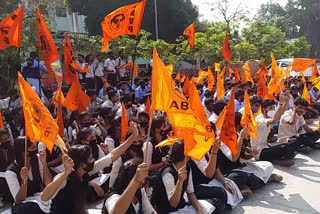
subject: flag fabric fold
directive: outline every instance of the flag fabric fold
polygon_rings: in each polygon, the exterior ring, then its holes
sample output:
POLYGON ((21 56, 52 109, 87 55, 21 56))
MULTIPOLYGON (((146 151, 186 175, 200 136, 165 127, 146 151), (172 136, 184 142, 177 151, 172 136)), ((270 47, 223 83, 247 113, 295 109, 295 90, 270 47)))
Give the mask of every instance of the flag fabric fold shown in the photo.
POLYGON ((244 102, 244 112, 242 115, 241 121, 241 125, 244 129, 246 127, 248 128, 248 132, 249 136, 253 138, 255 141, 257 138, 257 134, 256 130, 255 130, 257 126, 258 126, 256 122, 253 114, 252 111, 250 103, 249 96, 247 91, 245 91, 244 102))
POLYGON ((82 91, 80 84, 78 80, 74 81, 65 99, 64 106, 72 111, 79 109, 79 112, 87 111, 87 107, 91 99, 86 93, 82 91))
POLYGON ((227 30, 226 34, 222 49, 222 55, 228 63, 231 60, 232 56, 230 48, 228 35, 228 31, 227 30))
POLYGON ((183 35, 187 36, 188 38, 188 42, 190 47, 193 48, 194 48, 195 38, 195 22, 194 22, 189 26, 187 27, 183 33, 183 35))
POLYGON ((126 114, 126 109, 124 104, 122 101, 122 110, 121 125, 121 139, 123 143, 125 141, 125 137, 126 135, 129 130, 129 126, 126 114))

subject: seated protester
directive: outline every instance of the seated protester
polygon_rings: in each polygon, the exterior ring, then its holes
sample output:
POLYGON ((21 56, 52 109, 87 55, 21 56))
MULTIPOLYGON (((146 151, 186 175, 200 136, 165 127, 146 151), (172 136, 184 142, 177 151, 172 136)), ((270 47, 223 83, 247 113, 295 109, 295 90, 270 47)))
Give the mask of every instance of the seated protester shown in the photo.
POLYGON ((235 100, 234 98, 235 104, 235 112, 239 112, 240 109, 244 107, 244 91, 240 89, 239 88, 236 92, 235 90, 235 100))
POLYGON ((160 175, 159 183, 154 186, 152 194, 151 201, 154 207, 159 214, 178 213, 192 213, 196 214, 203 213, 204 210, 207 213, 214 213, 215 207, 207 201, 202 200, 198 201, 194 193, 193 178, 191 170, 189 165, 186 159, 189 159, 184 156, 184 145, 183 141, 176 141, 172 146, 169 153, 169 158, 168 165, 161 170, 160 175))
POLYGON ((211 118, 210 117, 214 112, 213 113, 214 105, 214 100, 211 98, 206 98, 204 102, 205 105, 204 108, 207 118, 211 118))
POLYGON ((121 168, 118 176, 104 205, 105 213, 109 214, 128 213, 135 213, 156 214, 147 196, 146 192, 144 188, 145 180, 148 174, 148 167, 146 163, 142 163, 141 159, 134 158, 127 161, 121 168))
POLYGON ((120 82, 118 87, 119 89, 118 88, 119 97, 121 97, 125 95, 126 94, 130 93, 129 87, 128 86, 126 82, 120 82))
POLYGON ((203 94, 204 88, 203 90, 204 86, 203 84, 197 84, 196 87, 199 92, 200 90, 199 95, 202 102, 204 98, 204 92, 203 94))
POLYGON ((141 100, 140 98, 140 107, 139 105, 137 113, 143 112, 146 111, 146 104, 148 96, 149 95, 145 95, 141 100))
POLYGON ((9 97, 8 97, 4 99, 0 99, 0 109, 8 109, 9 111, 10 112, 15 109, 23 107, 22 106, 21 99, 20 97, 17 89, 11 89, 7 91, 9 92, 8 93, 9 97))
POLYGON ((249 88, 248 90, 248 94, 250 98, 254 96, 255 96, 256 92, 256 88, 249 88))
MULTIPOLYGON (((103 121, 102 119, 92 118, 90 116, 88 112, 81 112, 78 116, 78 128, 81 129, 87 127, 89 127, 93 129, 95 133, 98 137, 102 138, 106 137, 108 132, 107 131, 104 127, 103 121)), ((77 129, 73 129, 72 134, 75 140, 77 137, 77 129)))
MULTIPOLYGON (((225 190, 221 187, 217 187, 216 185, 211 182, 214 178, 216 170, 216 163, 217 153, 220 147, 220 141, 216 140, 213 144, 211 150, 199 161, 191 160, 190 163, 192 171, 193 179, 195 194, 198 199, 211 199, 216 207, 215 213, 222 213, 224 209, 227 202, 227 194, 225 190)), ((224 183, 226 186, 230 184, 224 183)))
MULTIPOLYGON (((131 94, 124 94, 124 95, 121 99, 121 103, 125 103, 124 104, 126 111, 127 120, 129 121, 134 115, 133 106, 133 100, 131 96, 129 95, 131 94)), ((116 113, 116 114, 115 118, 123 116, 122 115, 122 110, 123 112, 122 106, 121 106, 116 113)))
POLYGON ((113 108, 111 109, 115 112, 117 112, 117 110, 121 107, 121 103, 119 101, 119 96, 118 92, 114 90, 110 90, 108 93, 108 96, 109 100, 107 100, 103 103, 101 107, 104 108, 108 107, 109 108, 113 108))
POLYGON ((141 133, 143 136, 147 136, 148 132, 149 122, 149 114, 147 112, 143 111, 143 112, 138 113, 138 122, 141 133))
POLYGON ((292 85, 290 88, 290 97, 289 101, 288 110, 291 109, 294 103, 294 100, 299 97, 299 87, 296 85, 292 85))
POLYGON ((136 90, 140 85, 140 80, 142 80, 138 77, 134 78, 134 79, 133 83, 131 87, 132 92, 135 92, 135 88, 136 90))
POLYGON ((15 138, 16 139, 19 136, 23 136, 24 134, 24 127, 25 129, 24 121, 24 117, 22 108, 16 108, 9 113, 9 117, 7 118, 6 119, 8 131, 10 135, 10 139, 12 146, 15 138))
POLYGON ((77 119, 79 115, 78 110, 74 110, 76 111, 71 112, 70 116, 67 120, 65 127, 67 130, 67 134, 65 134, 64 138, 66 138, 68 142, 72 142, 76 140, 77 134, 78 133, 80 129, 78 124, 77 119))
MULTIPOLYGON (((251 96, 250 99, 250 103, 251 109, 254 115, 257 113, 260 107, 262 102, 262 98, 259 96, 251 96)), ((244 111, 244 107, 239 110, 239 111, 242 115, 244 111)))
POLYGON ((202 101, 202 105, 205 106, 205 102, 206 100, 211 98, 212 99, 214 98, 213 94, 214 95, 213 91, 205 90, 204 95, 204 99, 202 101))
POLYGON ((109 99, 108 96, 108 92, 112 90, 115 90, 115 88, 111 86, 107 87, 106 87, 105 83, 98 93, 98 97, 101 99, 102 99, 103 102, 107 101, 109 99))
POLYGON ((96 90, 92 89, 88 89, 86 93, 87 93, 87 94, 91 99, 88 105, 88 108, 89 112, 94 112, 94 110, 98 107, 100 107, 103 102, 100 98, 97 97, 97 93, 96 90))
POLYGON ((8 131, 4 129, 0 129, 0 173, 1 171, 0 178, 0 207, 4 206, 3 200, 4 201, 12 201, 11 195, 9 190, 8 185, 5 179, 4 173, 9 165, 15 160, 13 147, 12 146, 10 140, 8 131))
POLYGON ((157 117, 152 120, 152 121, 150 133, 150 142, 145 142, 143 148, 144 151, 146 151, 147 159, 146 161, 148 165, 149 169, 149 171, 157 171, 159 170, 166 165, 167 161, 167 157, 169 150, 169 146, 167 146, 155 148, 158 144, 167 138, 168 131, 167 124, 167 123, 164 117, 157 117))
POLYGON ((306 112, 309 105, 305 99, 301 98, 297 98, 294 102, 292 109, 287 111, 281 116, 278 135, 279 139, 279 143, 288 144, 289 148, 287 152, 293 154, 296 150, 302 146, 307 146, 313 148, 319 149, 320 145, 315 142, 319 139, 319 129, 311 129, 306 123, 303 116, 306 112))
POLYGON ((46 147, 44 143, 40 142, 38 144, 38 151, 45 150, 46 152, 46 157, 47 165, 49 168, 52 167, 56 167, 61 165, 62 164, 61 159, 62 154, 60 148, 58 146, 54 145, 52 152, 51 154, 48 149, 46 147))
POLYGON ((281 145, 269 147, 268 142, 268 136, 270 132, 270 126, 278 121, 283 114, 286 110, 289 102, 290 96, 288 93, 280 93, 279 103, 277 109, 275 110, 275 100, 263 100, 261 105, 262 107, 262 114, 258 115, 255 120, 256 120, 258 126, 256 128, 257 136, 257 140, 251 139, 251 145, 255 152, 255 160, 269 161, 278 164, 288 166, 292 165, 294 161, 290 161, 294 156, 293 150, 291 153, 288 145, 281 145))
MULTIPOLYGON (((87 145, 91 148, 92 156, 95 160, 99 160, 109 153, 107 146, 99 141, 94 132, 91 128, 82 128, 79 133, 76 144, 81 145, 87 145)), ((89 177, 88 188, 88 201, 94 201, 98 199, 103 197, 106 189, 107 187, 107 181, 101 182, 96 182, 97 178, 101 178, 102 177, 102 173, 98 172, 89 177)))
POLYGON ((117 148, 121 143, 121 117, 117 117, 119 118, 113 120, 111 124, 111 126, 108 131, 109 134, 106 138, 104 142, 105 145, 107 145, 109 152, 113 151, 113 149, 117 148))
POLYGON ((107 107, 108 108, 101 108, 99 111, 99 116, 102 120, 103 118, 104 123, 104 127, 106 130, 110 129, 111 125, 112 122, 115 116, 114 111, 113 113, 112 109, 107 107))
POLYGON ((76 145, 71 147, 68 152, 68 156, 73 160, 74 164, 73 171, 67 169, 62 173, 58 174, 54 179, 55 180, 42 191, 41 198, 44 202, 54 198, 54 201, 51 208, 51 212, 54 214, 86 214, 87 204, 86 202, 89 177, 99 171, 109 166, 125 152, 138 137, 138 130, 136 124, 130 123, 130 128, 132 135, 122 144, 107 155, 96 162, 92 156, 91 148, 86 145, 76 145))
POLYGON ((241 191, 244 198, 248 198, 251 197, 253 191, 264 186, 268 182, 280 182, 282 179, 282 177, 271 173, 274 169, 271 163, 266 161, 247 162, 243 163, 240 160, 240 158, 245 159, 249 159, 252 157, 250 147, 249 149, 250 143, 247 139, 249 138, 247 127, 242 129, 240 123, 242 115, 240 113, 236 113, 235 120, 235 124, 238 137, 237 141, 238 145, 238 151, 236 155, 232 155, 230 149, 224 144, 221 145, 217 158, 218 162, 218 166, 222 174, 231 180, 235 182, 241 191))
POLYGON ((143 96, 147 95, 145 94, 148 94, 149 90, 149 86, 147 86, 145 80, 141 80, 140 82, 140 86, 135 89, 135 99, 138 104, 140 101, 141 98, 142 100, 143 96))
POLYGON ((220 114, 227 105, 227 102, 221 99, 220 99, 218 100, 217 100, 213 106, 213 110, 212 108, 213 113, 211 115, 208 120, 213 123, 215 123, 218 118, 220 114))
POLYGON ((39 151, 39 155, 37 155, 36 144, 31 142, 27 139, 27 154, 25 154, 25 137, 19 137, 15 140, 14 147, 14 151, 16 159, 13 163, 9 165, 5 174, 6 180, 8 184, 11 194, 16 204, 12 208, 12 213, 50 213, 50 201, 44 203, 40 198, 40 194, 43 189, 52 181, 52 177, 46 163, 46 154, 45 150, 39 151), (25 155, 27 156, 25 159, 25 155))

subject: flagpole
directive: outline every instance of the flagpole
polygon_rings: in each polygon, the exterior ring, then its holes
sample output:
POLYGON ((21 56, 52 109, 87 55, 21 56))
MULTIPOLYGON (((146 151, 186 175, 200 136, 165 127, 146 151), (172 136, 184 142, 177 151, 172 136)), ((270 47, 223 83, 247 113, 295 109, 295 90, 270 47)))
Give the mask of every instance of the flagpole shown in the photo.
POLYGON ((147 138, 146 145, 144 153, 144 161, 142 162, 146 163, 147 159, 148 150, 148 146, 150 141, 150 137, 151 129, 153 118, 153 111, 151 111, 149 124, 147 138))
POLYGON ((157 6, 157 0, 154 0, 154 14, 155 18, 154 16, 155 20, 155 27, 156 41, 157 41, 159 36, 158 35, 158 21, 157 6))

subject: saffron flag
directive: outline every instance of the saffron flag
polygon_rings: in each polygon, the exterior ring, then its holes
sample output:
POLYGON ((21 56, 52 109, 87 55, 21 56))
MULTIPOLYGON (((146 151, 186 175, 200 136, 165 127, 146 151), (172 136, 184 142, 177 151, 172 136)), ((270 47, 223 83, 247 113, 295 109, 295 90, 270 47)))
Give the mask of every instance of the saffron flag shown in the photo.
POLYGON ((52 116, 48 110, 42 102, 39 97, 29 84, 26 82, 20 72, 18 72, 18 79, 20 91, 21 101, 22 102, 25 121, 25 136, 29 137, 30 141, 35 142, 40 141, 44 143, 51 153, 58 134, 58 127, 55 121, 52 116))
POLYGON ((166 66, 166 67, 170 75, 174 74, 173 73, 174 68, 172 63, 171 63, 166 66))
POLYGON ((229 70, 229 77, 230 77, 232 76, 230 75, 235 73, 233 69, 229 66, 228 68, 229 70))
POLYGON ((183 83, 185 81, 186 77, 186 75, 183 75, 180 80, 180 83, 183 83))
POLYGON ((292 63, 290 63, 286 69, 285 73, 286 71, 286 78, 290 78, 290 74, 292 69, 292 63))
POLYGON ((57 89, 56 94, 51 102, 57 106, 57 115, 56 122, 59 128, 59 133, 60 137, 64 138, 64 128, 62 112, 62 106, 65 100, 63 93, 61 89, 61 84, 58 88, 58 91, 57 89))
POLYGON ((246 62, 242 68, 243 68, 243 71, 242 78, 241 82, 244 83, 249 81, 249 82, 253 83, 253 80, 251 76, 250 68, 247 62, 246 62))
POLYGON ((64 38, 64 53, 65 71, 65 80, 68 85, 72 84, 74 81, 78 79, 77 75, 74 70, 72 66, 71 68, 71 63, 75 63, 76 65, 75 61, 76 61, 69 38, 68 33, 65 33, 64 38))
POLYGON ((179 71, 175 78, 176 81, 177 79, 180 83, 181 75, 179 71))
POLYGON ((183 87, 183 93, 184 95, 189 97, 190 95, 190 91, 191 85, 188 77, 187 76, 183 87))
POLYGON ((235 73, 234 82, 236 83, 240 81, 240 77, 237 67, 235 73))
POLYGON ((140 30, 141 23, 144 12, 144 11, 146 0, 140 2, 125 6, 118 9, 109 14, 105 17, 103 22, 101 24, 103 34, 103 38, 104 42, 109 41, 118 37, 121 35, 138 35, 140 30))
POLYGON ((220 63, 214 63, 215 70, 216 72, 220 72, 221 71, 221 67, 220 63))
POLYGON ((255 118, 262 113, 262 108, 260 104, 258 111, 255 113, 254 118, 255 118))
POLYGON ((250 103, 249 96, 247 92, 248 91, 245 91, 244 102, 244 112, 242 115, 241 121, 241 125, 243 128, 246 127, 248 128, 248 132, 249 136, 253 138, 255 141, 257 138, 257 134, 256 130, 257 124, 255 120, 254 115, 253 115, 250 103))
POLYGON ((221 76, 220 74, 221 78, 225 79, 224 76, 225 78, 226 69, 224 65, 222 72, 221 70, 221 76))
POLYGON ((312 71, 311 75, 310 80, 311 81, 315 80, 318 76, 319 75, 318 70, 316 63, 315 63, 313 67, 312 66, 312 71))
POLYGON ((308 90, 306 86, 306 84, 304 84, 304 90, 303 88, 302 98, 304 98, 310 105, 311 102, 308 90))
POLYGON ((231 60, 232 56, 229 43, 228 35, 228 31, 227 30, 226 34, 222 49, 222 55, 228 63, 231 60))
POLYGON ((227 107, 227 111, 220 134, 220 139, 224 144, 228 146, 230 150, 233 155, 237 154, 238 150, 237 140, 237 136, 235 126, 235 111, 234 92, 234 88, 232 88, 230 99, 229 99, 227 107))
POLYGON ((23 24, 23 17, 24 7, 22 6, 15 11, 6 17, 0 24, 1 33, 0 36, 0 49, 5 49, 11 46, 20 47, 21 47, 22 30, 23 24))
POLYGON ((198 76, 196 80, 196 83, 201 84, 202 84, 204 80, 208 75, 209 74, 205 71, 204 71, 200 68, 198 68, 198 76))
POLYGON ((150 116, 151 112, 151 103, 149 98, 148 96, 145 106, 145 110, 150 116))
POLYGON ((283 77, 277 64, 274 56, 272 52, 271 54, 272 61, 271 74, 271 79, 268 85, 268 94, 270 95, 277 94, 285 88, 283 81, 283 77))
POLYGON ((1 109, 0 110, 0 128, 3 129, 4 129, 4 125, 2 116, 1 109))
POLYGON ((75 81, 74 81, 66 97, 64 104, 64 106, 72 111, 76 110, 74 109, 79 109, 79 112, 87 111, 87 107, 91 99, 86 93, 82 91, 80 84, 78 80, 77 80, 75 81))
POLYGON ((193 48, 194 48, 195 38, 195 22, 194 22, 189 26, 187 27, 183 33, 183 35, 187 36, 188 38, 188 42, 190 47, 193 48))
POLYGON ((105 52, 109 52, 110 48, 109 50, 109 42, 104 40, 105 39, 101 39, 100 42, 102 45, 102 47, 101 52, 104 53, 105 52))
POLYGON ((213 86, 215 81, 215 78, 211 69, 209 65, 208 68, 208 90, 211 91, 213 90, 213 86))
POLYGON ((217 78, 216 91, 216 95, 217 99, 224 99, 225 94, 224 81, 224 80, 220 74, 220 72, 217 72, 217 78))
POLYGON ((50 65, 59 59, 59 54, 57 50, 56 46, 53 40, 46 24, 41 15, 38 8, 37 10, 36 8, 36 16, 37 36, 37 46, 41 48, 43 56, 44 61, 47 68, 50 70, 50 65))
POLYGON ((258 82, 257 91, 257 95, 261 97, 262 98, 264 98, 267 94, 268 93, 268 89, 266 83, 267 81, 265 75, 264 76, 262 72, 261 72, 258 78, 259 78, 258 82))
POLYGON ((125 137, 127 133, 129 130, 129 126, 126 114, 126 109, 124 104, 122 101, 122 110, 121 125, 121 139, 124 143, 125 139, 125 137))
POLYGON ((225 108, 223 109, 215 123, 215 126, 220 130, 221 130, 226 116, 227 111, 227 107, 223 107, 225 108))
POLYGON ((110 85, 107 80, 103 77, 100 77, 103 83, 106 88, 110 87, 110 85))
POLYGON ((301 80, 304 84, 306 82, 305 75, 304 77, 303 71, 300 71, 301 80))
POLYGON ((316 59, 300 59, 294 58, 292 66, 292 71, 298 70, 303 72, 304 71, 314 63, 316 62, 316 59))

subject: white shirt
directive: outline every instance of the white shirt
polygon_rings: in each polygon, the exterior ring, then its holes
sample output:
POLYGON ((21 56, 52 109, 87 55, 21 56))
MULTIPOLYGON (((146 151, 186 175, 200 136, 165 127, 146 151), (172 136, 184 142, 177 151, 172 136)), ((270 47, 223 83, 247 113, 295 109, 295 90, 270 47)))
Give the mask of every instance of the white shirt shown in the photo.
POLYGON ((93 63, 89 65, 88 63, 87 65, 89 72, 88 74, 87 72, 85 78, 94 78, 95 64, 93 63))
MULTIPOLYGON (((116 66, 120 67, 125 65, 127 64, 127 60, 119 58, 118 57, 116 64, 116 66)), ((120 69, 119 72, 120 77, 125 77, 126 73, 127 73, 126 69, 120 69)))
POLYGON ((116 68, 116 64, 115 60, 111 60, 109 57, 106 61, 105 59, 104 67, 109 71, 112 71, 114 74, 116 71, 115 66, 116 68))
POLYGON ((289 138, 290 138, 299 134, 302 130, 302 126, 306 124, 306 123, 303 117, 296 114, 295 123, 296 124, 290 125, 289 123, 285 122, 285 119, 291 117, 293 113, 292 109, 287 111, 281 116, 278 134, 279 142, 282 143, 287 143, 289 138))
POLYGON ((95 65, 95 76, 99 77, 103 77, 104 75, 104 63, 102 62, 97 61, 99 60, 95 60, 93 64, 95 65))
MULTIPOLYGON (((141 205, 142 207, 142 213, 147 214, 151 214, 155 211, 154 210, 147 196, 144 188, 142 188, 140 189, 142 197, 142 201, 140 205, 140 203, 135 204, 131 203, 132 204, 134 208, 136 213, 138 213, 141 205)), ((116 203, 119 200, 120 196, 121 195, 115 194, 114 194, 106 200, 105 206, 108 211, 108 213, 112 213, 116 203)))
MULTIPOLYGON (((133 113, 132 108, 128 108, 130 109, 126 109, 126 114, 128 122, 133 116, 133 113)), ((117 111, 115 117, 115 119, 122 116, 122 105, 117 111)))
POLYGON ((254 158, 260 159, 259 158, 261 152, 264 148, 268 148, 268 141, 267 143, 269 133, 270 131, 270 126, 267 126, 268 121, 270 121, 270 118, 265 118, 262 113, 255 118, 258 126, 255 129, 257 133, 257 140, 255 140, 252 138, 250 138, 252 147, 258 151, 258 155, 254 158))
POLYGON ((5 109, 9 107, 9 110, 12 111, 10 110, 15 109, 21 107, 22 107, 21 97, 20 99, 20 97, 14 101, 12 100, 10 101, 10 97, 6 97, 8 98, 2 99, 0 101, 0 109, 5 109), (9 106, 9 102, 10 102, 10 106, 9 106))
POLYGON ((112 111, 116 111, 114 112, 118 111, 118 110, 121 106, 120 102, 118 102, 114 104, 113 103, 111 100, 106 100, 102 105, 101 107, 104 108, 112 108, 112 111))
POLYGON ((88 109, 90 112, 94 111, 96 107, 100 106, 103 102, 102 99, 101 99, 97 97, 95 101, 92 102, 91 100, 88 105, 88 109))
MULTIPOLYGON (((85 62, 79 63, 81 62, 77 61, 76 64, 79 65, 80 68, 83 69, 84 69, 86 63, 85 62)), ((83 78, 83 77, 82 73, 78 73, 78 77, 81 81, 83 78)))

